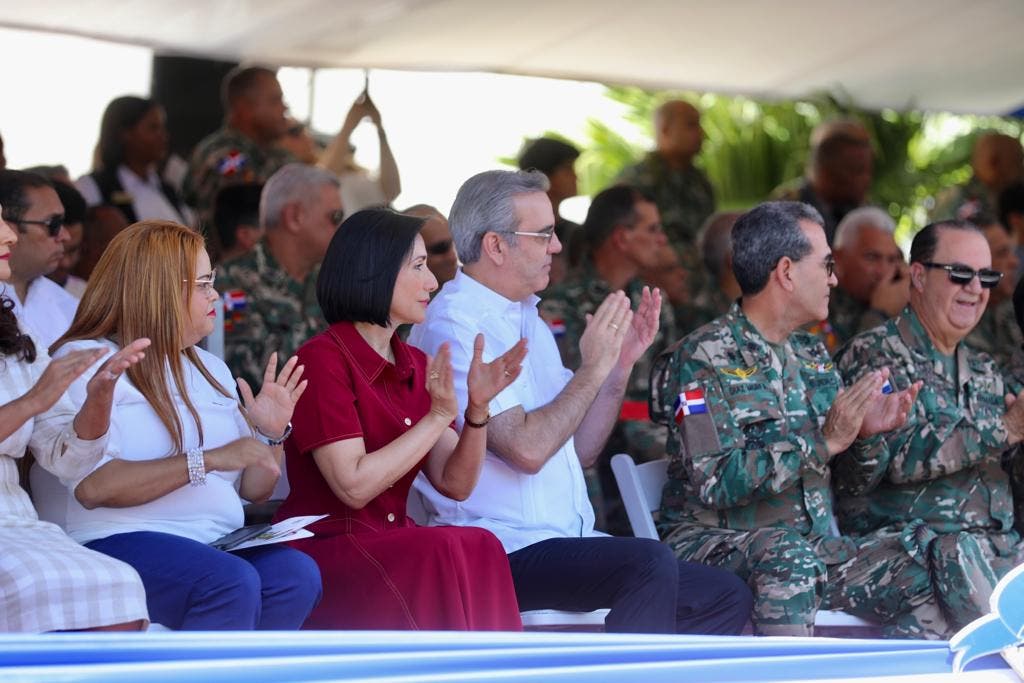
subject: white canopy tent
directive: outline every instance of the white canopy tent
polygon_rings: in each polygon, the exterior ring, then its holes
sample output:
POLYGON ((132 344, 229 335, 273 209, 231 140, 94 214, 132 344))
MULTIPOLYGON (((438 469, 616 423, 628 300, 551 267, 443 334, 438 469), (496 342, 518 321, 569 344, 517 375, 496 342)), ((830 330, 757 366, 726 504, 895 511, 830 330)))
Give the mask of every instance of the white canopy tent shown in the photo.
POLYGON ((151 47, 156 51, 286 65, 383 68, 405 70, 487 71, 794 99, 823 90, 843 92, 861 107, 936 110, 1004 115, 1024 107, 1024 2, 1017 0, 817 0, 698 2, 694 0, 521 0, 512 4, 480 0, 183 0, 159 3, 148 0, 48 0, 38 3, 0 2, 0 26, 60 32, 151 47))

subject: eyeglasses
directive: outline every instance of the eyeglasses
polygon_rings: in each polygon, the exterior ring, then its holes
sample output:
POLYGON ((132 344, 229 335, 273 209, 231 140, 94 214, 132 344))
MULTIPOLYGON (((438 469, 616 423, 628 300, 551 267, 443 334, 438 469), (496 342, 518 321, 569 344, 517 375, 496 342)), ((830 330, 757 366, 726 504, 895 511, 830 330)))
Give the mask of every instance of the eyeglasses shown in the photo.
POLYGON ((30 220, 26 219, 10 220, 9 222, 19 225, 40 225, 45 227, 50 237, 56 237, 64 225, 65 217, 60 214, 55 214, 44 220, 30 220))
POLYGON ((426 250, 429 255, 443 255, 448 253, 452 247, 453 241, 454 240, 449 239, 431 244, 426 246, 426 250))
POLYGON ((206 277, 193 280, 183 280, 184 283, 190 283, 194 284, 205 296, 215 292, 216 271, 214 270, 206 277))
POLYGON ((541 238, 546 242, 550 242, 555 235, 555 229, 553 225, 537 232, 521 231, 501 231, 510 234, 527 237, 541 238))
POLYGON ((327 217, 328 219, 333 225, 337 226, 341 224, 345 217, 345 210, 342 208, 328 212, 327 217))
POLYGON ((923 267, 941 269, 946 271, 950 281, 958 286, 967 286, 977 275, 981 287, 991 289, 998 285, 1003 276, 1002 272, 987 268, 975 270, 961 264, 946 264, 931 262, 922 262, 923 267))
POLYGON ((830 278, 832 277, 835 271, 835 261, 834 257, 830 255, 827 258, 824 264, 825 269, 827 277, 830 278))

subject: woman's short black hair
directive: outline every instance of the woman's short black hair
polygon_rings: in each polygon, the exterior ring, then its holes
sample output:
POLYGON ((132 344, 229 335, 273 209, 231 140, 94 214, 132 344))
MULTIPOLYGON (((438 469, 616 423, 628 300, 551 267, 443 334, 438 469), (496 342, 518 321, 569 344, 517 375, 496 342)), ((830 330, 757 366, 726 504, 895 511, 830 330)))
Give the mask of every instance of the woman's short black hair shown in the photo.
POLYGON ((357 212, 345 220, 337 230, 328 247, 317 281, 317 298, 327 323, 332 324, 342 321, 365 322, 386 326, 390 323, 389 314, 397 276, 413 247, 415 238, 424 223, 423 219, 405 215, 386 209, 368 209, 357 212))

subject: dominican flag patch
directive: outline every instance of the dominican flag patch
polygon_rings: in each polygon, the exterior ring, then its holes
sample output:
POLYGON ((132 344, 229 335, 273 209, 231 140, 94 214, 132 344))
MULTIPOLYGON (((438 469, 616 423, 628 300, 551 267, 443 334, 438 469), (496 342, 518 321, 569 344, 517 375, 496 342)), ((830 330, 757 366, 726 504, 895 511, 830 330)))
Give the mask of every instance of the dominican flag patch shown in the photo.
POLYGON ((229 312, 244 309, 247 304, 247 298, 244 292, 236 289, 225 292, 223 296, 225 310, 229 312))
POLYGON ((550 330, 555 337, 563 336, 566 332, 566 326, 562 318, 557 318, 549 321, 548 324, 550 330))
POLYGON ((679 394, 675 402, 674 419, 677 424, 681 424, 686 416, 708 412, 703 390, 701 389, 694 389, 685 391, 679 394))
POLYGON ((238 150, 232 150, 228 155, 220 159, 217 163, 217 170, 220 175, 225 176, 232 176, 239 172, 245 164, 247 160, 247 156, 238 150))

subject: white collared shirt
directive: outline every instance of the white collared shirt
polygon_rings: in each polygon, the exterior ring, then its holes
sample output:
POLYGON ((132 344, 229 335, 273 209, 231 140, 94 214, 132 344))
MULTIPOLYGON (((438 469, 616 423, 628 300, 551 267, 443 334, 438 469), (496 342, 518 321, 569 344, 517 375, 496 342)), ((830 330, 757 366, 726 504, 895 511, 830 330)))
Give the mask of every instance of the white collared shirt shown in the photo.
MULTIPOLYGON (((120 533, 151 531, 173 534, 207 544, 244 524, 242 503, 237 492, 240 471, 209 471, 202 486, 185 485, 149 502, 133 506, 84 508, 72 493, 89 471, 76 479, 63 479, 64 507, 47 514, 64 521, 67 534, 82 543, 120 533)), ((168 389, 182 426, 185 450, 197 447, 209 450, 253 434, 240 411, 230 372, 223 361, 196 347, 197 356, 214 378, 233 395, 229 397, 219 393, 187 359, 182 360, 185 387, 202 423, 202 438, 173 381, 168 381, 168 389)), ((92 472, 115 458, 127 461, 144 461, 160 459, 177 452, 170 435, 151 405, 125 375, 115 385, 108 440, 103 457, 92 467, 92 472)), ((120 347, 108 340, 85 340, 66 343, 54 354, 55 359, 79 349, 103 349, 108 352, 69 386, 68 395, 78 409, 85 401, 88 381, 101 364, 120 347)))
MULTIPOLYGON (((461 429, 468 398, 466 383, 476 333, 485 334, 484 361, 489 362, 509 349, 524 335, 528 340, 528 352, 519 378, 489 403, 492 416, 520 405, 528 413, 553 401, 571 379, 572 372, 563 367, 553 335, 538 314, 536 295, 522 302, 511 301, 469 277, 460 269, 429 304, 425 322, 413 327, 408 342, 430 354, 436 354, 442 342, 449 341, 459 408, 457 423, 461 429)), ((483 526, 497 536, 508 553, 550 538, 583 537, 597 535, 594 529, 594 512, 587 495, 582 468, 571 436, 536 474, 524 473, 488 450, 478 484, 468 499, 460 503, 439 494, 421 474, 414 484, 425 499, 432 525, 483 526)))
POLYGON ((7 286, 4 291, 4 296, 9 297, 14 304, 13 311, 24 329, 30 332, 40 346, 46 349, 69 329, 80 301, 59 285, 44 276, 40 276, 29 283, 25 302, 20 301, 13 286, 7 286))
MULTIPOLYGON (((161 187, 160 178, 155 169, 151 168, 144 179, 139 177, 124 165, 119 165, 117 172, 117 177, 125 193, 131 196, 133 208, 138 220, 166 220, 191 226, 194 219, 192 212, 184 206, 181 213, 165 196, 161 187)), ((75 186, 85 199, 88 207, 100 205, 103 201, 98 185, 90 175, 84 175, 75 182, 75 186)))

